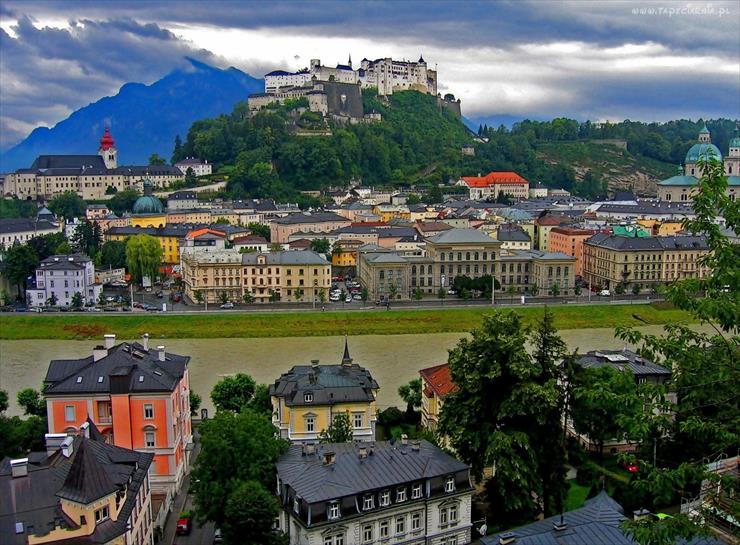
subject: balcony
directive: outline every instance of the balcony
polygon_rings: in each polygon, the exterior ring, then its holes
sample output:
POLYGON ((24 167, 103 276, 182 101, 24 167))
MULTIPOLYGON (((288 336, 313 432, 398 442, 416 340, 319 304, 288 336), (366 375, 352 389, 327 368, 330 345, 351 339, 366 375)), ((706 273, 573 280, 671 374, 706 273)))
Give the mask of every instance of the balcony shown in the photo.
POLYGON ((112 416, 110 415, 105 416, 99 415, 96 419, 97 424, 110 425, 112 422, 112 416))

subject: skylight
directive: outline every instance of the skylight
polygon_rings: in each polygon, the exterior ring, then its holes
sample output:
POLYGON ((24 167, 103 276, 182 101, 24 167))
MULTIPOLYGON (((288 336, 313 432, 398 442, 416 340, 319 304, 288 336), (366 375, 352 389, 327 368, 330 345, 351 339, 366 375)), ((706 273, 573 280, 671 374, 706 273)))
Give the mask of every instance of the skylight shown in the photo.
POLYGON ((78 376, 76 380, 76 383, 82 383, 83 379, 83 377, 82 376, 78 376))
POLYGON ((98 383, 102 383, 104 379, 104 377, 103 376, 99 376, 97 380, 98 383))
POLYGON ((144 376, 142 375, 140 375, 138 380, 139 380, 140 383, 144 381, 144 376))

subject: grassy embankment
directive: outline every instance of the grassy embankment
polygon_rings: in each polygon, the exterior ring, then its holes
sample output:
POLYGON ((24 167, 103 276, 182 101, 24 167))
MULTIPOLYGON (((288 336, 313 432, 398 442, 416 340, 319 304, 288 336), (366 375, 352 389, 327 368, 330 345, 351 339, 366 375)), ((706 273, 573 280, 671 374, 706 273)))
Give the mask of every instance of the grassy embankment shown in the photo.
MULTIPOLYGON (((146 332, 155 338, 245 338, 385 334, 413 334, 469 331, 480 324, 483 316, 491 312, 490 308, 457 308, 428 310, 381 310, 338 312, 217 313, 212 314, 166 315, 136 313, 127 315, 79 314, 38 315, 34 314, 8 314, 0 316, 0 340, 38 339, 76 340, 101 337, 105 333, 115 333, 120 338, 135 338, 146 332)), ((689 316, 681 311, 656 305, 637 305, 561 306, 551 307, 558 329, 606 328, 688 321, 689 316)), ((533 324, 543 313, 543 307, 515 308, 526 324, 533 324)))

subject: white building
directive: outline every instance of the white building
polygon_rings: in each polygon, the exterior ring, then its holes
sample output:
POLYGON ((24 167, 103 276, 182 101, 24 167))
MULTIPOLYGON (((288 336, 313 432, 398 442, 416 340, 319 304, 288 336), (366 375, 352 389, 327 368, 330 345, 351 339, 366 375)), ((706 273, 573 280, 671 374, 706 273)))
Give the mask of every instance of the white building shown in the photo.
POLYGON ((350 443, 311 445, 293 445, 277 462, 277 490, 283 509, 279 516, 279 529, 289 535, 289 545, 358 545, 372 543, 415 545, 465 545, 471 542, 471 508, 473 491, 467 466, 426 441, 409 443, 404 437, 399 443, 381 442, 362 445, 350 443))
POLYGON ((22 244, 26 243, 33 237, 59 232, 63 229, 61 225, 51 221, 38 217, 36 218, 4 218, 0 219, 0 249, 8 249, 16 243, 22 244))
POLYGON ((198 208, 199 206, 196 192, 187 190, 179 191, 170 194, 167 198, 167 211, 184 210, 190 210, 198 208))
POLYGON ((41 262, 26 293, 27 304, 32 307, 46 307, 53 294, 56 302, 55 306, 71 307, 75 293, 81 293, 83 305, 90 305, 95 304, 100 294, 102 286, 95 282, 95 271, 93 261, 84 254, 74 254, 70 255, 55 255, 47 258, 41 262))
POLYGON ((197 158, 190 157, 176 163, 175 165, 183 174, 187 174, 188 167, 192 169, 196 177, 205 176, 212 174, 212 165, 206 159, 205 161, 197 158))

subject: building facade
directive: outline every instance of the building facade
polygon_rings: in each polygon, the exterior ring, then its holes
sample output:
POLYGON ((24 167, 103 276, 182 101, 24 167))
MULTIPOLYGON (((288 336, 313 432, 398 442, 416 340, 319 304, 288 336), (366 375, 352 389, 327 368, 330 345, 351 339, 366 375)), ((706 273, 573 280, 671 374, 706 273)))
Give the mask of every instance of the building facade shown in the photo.
POLYGON ((63 228, 63 223, 57 223, 46 219, 34 218, 0 218, 0 249, 7 249, 16 244, 25 244, 32 238, 39 236, 61 232, 63 228))
POLYGON ((313 360, 310 365, 294 366, 289 372, 282 375, 269 388, 273 411, 273 422, 281 437, 297 443, 317 443, 321 432, 330 426, 337 415, 348 414, 354 441, 374 441, 377 416, 377 397, 379 386, 368 370, 352 362, 346 339, 344 353, 340 365, 319 365, 318 360, 313 360))
POLYGON ((198 158, 190 157, 178 162, 174 166, 176 167, 185 175, 188 169, 192 169, 195 176, 197 177, 206 176, 212 174, 212 165, 206 160, 202 160, 198 158))
POLYGON ((423 428, 433 431, 437 429, 440 417, 446 396, 452 392, 455 391, 456 387, 452 380, 448 363, 419 370, 422 392, 421 423, 423 428))
POLYGON ((143 336, 142 343, 116 342, 115 335, 105 335, 104 344, 95 347, 91 356, 75 360, 51 360, 44 382, 49 433, 77 434, 88 419, 95 424, 108 443, 124 448, 149 453, 154 457, 150 477, 153 494, 164 498, 166 505, 178 490, 190 465, 190 455, 193 445, 189 399, 188 357, 166 352, 164 346, 150 347, 148 335, 143 336))
POLYGON ((93 425, 88 421, 82 424, 79 437, 63 434, 46 434, 46 452, 34 452, 21 459, 4 458, 0 464, 0 533, 3 545, 29 545, 81 543, 103 543, 113 545, 154 545, 154 526, 151 488, 148 474, 152 463, 152 454, 119 447, 104 442, 93 425))
POLYGON ((583 274, 583 243, 591 237, 595 232, 591 230, 567 227, 555 227, 550 230, 548 244, 550 251, 562 253, 571 256, 575 258, 575 274, 580 278, 583 274))
POLYGON ((279 518, 279 528, 287 534, 290 545, 308 545, 318 543, 326 545, 358 545, 372 543, 423 545, 467 545, 472 539, 471 509, 473 489, 467 466, 426 441, 408 442, 404 435, 401 442, 352 443, 310 445, 293 445, 277 462, 277 492, 282 508, 279 518), (341 482, 336 479, 337 474, 342 476, 341 482))
POLYGON ((700 264, 696 261, 705 256, 709 251, 706 239, 702 236, 629 237, 598 233, 584 242, 583 248, 584 260, 583 278, 589 285, 612 289, 621 284, 626 287, 638 285, 642 288, 647 288, 677 280, 692 278, 702 278, 711 273, 707 267, 700 264))
POLYGON ((75 295, 79 293, 81 306, 94 305, 97 301, 102 289, 102 285, 96 282, 94 264, 90 258, 82 254, 54 255, 43 260, 36 269, 34 278, 26 293, 26 300, 29 306, 34 307, 54 306, 69 307, 74 303, 75 295))
POLYGON ((283 217, 273 219, 270 223, 270 240, 274 243, 286 243, 290 241, 290 236, 297 232, 325 233, 351 225, 351 221, 346 218, 330 212, 313 214, 301 213, 290 214, 283 217))
POLYGON ((508 172, 491 172, 485 176, 469 177, 461 177, 458 181, 456 185, 468 187, 469 191, 469 196, 471 200, 476 200, 495 199, 502 195, 506 195, 515 199, 527 199, 529 196, 529 182, 525 179, 515 172, 506 171, 508 172))

